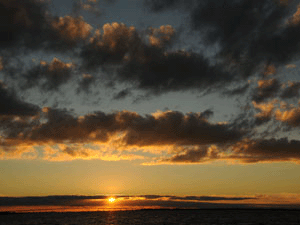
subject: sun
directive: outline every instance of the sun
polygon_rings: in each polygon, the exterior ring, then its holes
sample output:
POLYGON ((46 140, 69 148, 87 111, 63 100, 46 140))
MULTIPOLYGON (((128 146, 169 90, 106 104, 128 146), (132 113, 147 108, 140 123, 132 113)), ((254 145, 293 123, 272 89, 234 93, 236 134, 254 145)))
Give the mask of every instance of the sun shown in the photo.
POLYGON ((117 199, 113 197, 109 197, 111 198, 108 198, 109 203, 114 203, 116 200, 117 199))

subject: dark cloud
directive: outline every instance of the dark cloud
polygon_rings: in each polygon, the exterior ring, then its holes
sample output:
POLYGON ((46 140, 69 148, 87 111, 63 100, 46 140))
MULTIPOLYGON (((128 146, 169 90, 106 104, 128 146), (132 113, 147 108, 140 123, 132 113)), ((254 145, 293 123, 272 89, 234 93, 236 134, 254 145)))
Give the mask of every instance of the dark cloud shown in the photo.
POLYGON ((78 44, 83 42, 90 36, 92 28, 89 24, 84 21, 82 17, 71 17, 73 16, 58 17, 51 15, 47 1, 33 0, 0 0, 0 7, 1 20, 0 25, 0 38, 1 42, 0 46, 2 50, 7 50, 16 54, 30 49, 37 50, 43 50, 60 52, 64 52, 67 50, 73 50, 78 44))
POLYGON ((204 91, 210 89, 220 88, 224 87, 224 83, 229 83, 239 78, 234 76, 234 75, 224 70, 221 65, 215 66, 210 65, 209 61, 201 55, 195 53, 177 52, 164 53, 149 47, 145 53, 146 58, 145 60, 135 59, 125 64, 125 66, 120 69, 117 79, 130 83, 136 84, 139 89, 149 91, 153 93, 158 94, 170 91, 175 91, 193 89, 204 91))
POLYGON ((79 87, 77 89, 77 93, 81 93, 79 92, 83 91, 87 93, 89 93, 90 87, 95 81, 95 77, 91 76, 93 75, 87 74, 83 74, 82 78, 79 82, 79 87))
POLYGON ((86 45, 83 48, 80 55, 83 61, 83 68, 90 70, 92 70, 104 65, 104 64, 119 63, 123 61, 126 54, 137 54, 138 51, 142 42, 136 31, 134 27, 128 27, 124 24, 121 24, 116 22, 111 24, 105 24, 102 30, 98 29, 90 40, 90 42, 86 45), (100 33, 103 32, 103 34, 100 33))
POLYGON ((299 97, 300 83, 300 82, 289 82, 282 92, 280 96, 281 98, 286 99, 296 98, 299 97))
POLYGON ((273 79, 265 80, 260 80, 258 81, 258 85, 256 89, 254 91, 252 98, 255 102, 260 102, 264 101, 269 98, 274 97, 279 94, 279 93, 281 86, 281 82, 274 78, 273 79))
POLYGON ((160 12, 164 10, 179 8, 183 7, 186 8, 190 8, 198 1, 192 0, 166 0, 162 1, 158 0, 145 0, 144 3, 145 7, 149 8, 151 11, 156 12, 160 12))
POLYGON ((45 5, 39 1, 33 0, 24 1, 20 0, 0 0, 0 12, 1 16, 0 29, 0 43, 1 48, 11 47, 22 40, 31 47, 34 47, 32 38, 34 37, 35 43, 39 42, 40 34, 44 28, 45 24, 47 24, 46 13, 46 9, 45 5))
POLYGON ((216 160, 236 160, 243 163, 273 162, 276 161, 294 161, 298 162, 300 159, 300 141, 296 140, 288 140, 288 138, 273 139, 246 139, 242 141, 234 143, 232 146, 228 146, 223 149, 219 149, 215 146, 208 147, 204 146, 187 148, 180 152, 175 154, 172 156, 158 159, 149 165, 162 164, 174 164, 178 163, 180 164, 184 163, 188 164, 193 163, 201 163, 208 162, 216 160))
POLYGON ((130 95, 131 95, 131 93, 130 89, 126 88, 128 89, 125 89, 119 92, 115 95, 114 95, 113 99, 116 100, 120 100, 125 98, 130 95))
MULTIPOLYGON (((92 200, 107 200, 109 196, 99 195, 94 196, 76 195, 56 195, 52 196, 26 197, 0 197, 0 206, 54 206, 84 206, 82 205, 90 206, 96 204, 101 205, 106 203, 101 201, 96 202, 92 200)), ((138 204, 144 205, 142 203, 143 201, 154 200, 161 201, 161 205, 163 202, 180 201, 195 201, 199 202, 206 201, 238 201, 255 199, 259 199, 258 197, 254 197, 242 196, 238 197, 228 196, 183 196, 157 195, 134 195, 130 196, 124 195, 120 195, 116 196, 113 196, 117 199, 123 199, 130 204, 131 199, 135 199, 133 201, 138 204)))
POLYGON ((46 108, 43 108, 43 112, 45 113, 45 118, 47 121, 46 123, 42 123, 38 126, 32 127, 31 131, 27 131, 25 138, 36 141, 43 142, 52 141, 57 142, 68 141, 72 141, 78 142, 83 139, 88 135, 84 133, 87 131, 81 130, 78 124, 78 119, 73 116, 66 110, 46 108))
POLYGON ((134 27, 127 27, 125 24, 113 23, 104 25, 102 30, 103 34, 100 34, 100 30, 96 31, 94 37, 91 38, 90 43, 83 48, 80 56, 83 61, 82 69, 89 71, 95 71, 98 67, 107 68, 118 68, 116 74, 114 69, 112 73, 114 82, 126 82, 136 88, 140 89, 152 94, 161 94, 165 92, 183 90, 194 89, 202 91, 215 89, 216 87, 220 88, 224 86, 223 84, 242 79, 240 77, 226 71, 223 65, 212 65, 209 61, 200 54, 181 51, 174 52, 166 51, 166 46, 171 40, 175 32, 173 28, 169 25, 158 28, 149 28, 148 36, 149 43, 143 40, 134 27))
MULTIPOLYGON (((22 133, 22 140, 37 143, 82 143, 98 141, 105 143, 113 140, 116 135, 120 135, 117 141, 124 146, 138 146, 197 145, 213 144, 218 143, 222 144, 231 143, 239 140, 245 135, 245 131, 241 131, 234 128, 229 124, 218 124, 210 123, 206 118, 209 113, 205 112, 204 114, 196 113, 183 114, 175 111, 162 112, 151 115, 142 116, 136 113, 124 111, 108 114, 102 112, 98 112, 77 118, 65 110, 61 110, 48 108, 44 108, 40 122, 38 117, 38 121, 29 129, 20 130, 19 133, 22 133)), ((68 149, 68 154, 73 154, 68 149)), ((9 135, 4 138, 12 138, 9 135)))
POLYGON ((201 39, 205 40, 207 44, 213 44, 218 43, 221 48, 220 56, 226 57, 230 56, 238 66, 245 76, 252 75, 262 62, 284 63, 290 60, 298 54, 299 50, 298 46, 299 40, 299 29, 300 25, 297 12, 287 25, 286 20, 297 3, 286 4, 282 1, 266 0, 246 0, 232 1, 222 0, 186 1, 188 2, 178 0, 162 1, 148 0, 146 6, 151 10, 156 12, 168 9, 175 9, 186 8, 190 13, 190 27, 195 30, 201 31, 201 39), (194 3, 193 7, 183 7, 183 5, 190 4, 194 3))
POLYGON ((168 199, 173 200, 178 200, 195 201, 220 201, 224 200, 224 201, 228 200, 233 201, 239 201, 244 200, 257 199, 257 197, 235 197, 217 196, 186 196, 182 197, 176 196, 172 196, 168 199))
POLYGON ((222 55, 230 54, 242 67, 246 66, 248 75, 252 73, 257 66, 262 62, 267 62, 284 63, 293 58, 299 49, 294 47, 298 44, 299 25, 293 26, 283 25, 288 15, 290 7, 272 0, 258 0, 228 1, 213 0, 205 4, 199 4, 198 8, 194 9, 191 15, 191 23, 193 28, 202 31, 207 31, 207 36, 206 40, 211 43, 220 42, 222 49, 222 55))
POLYGON ((187 150, 182 153, 177 154, 167 159, 163 160, 164 161, 174 163, 197 163, 205 161, 205 158, 209 157, 209 153, 207 148, 205 147, 201 147, 203 148, 189 149, 187 150))
POLYGON ((242 95, 246 93, 250 86, 250 84, 248 83, 246 84, 241 86, 230 90, 227 90, 223 93, 228 96, 233 96, 242 95))
POLYGON ((43 90, 56 90, 63 84, 67 83, 70 79, 71 78, 74 66, 72 63, 65 63, 56 58, 54 58, 51 63, 46 63, 48 62, 41 61, 40 65, 36 66, 33 68, 29 70, 22 76, 26 81, 22 86, 24 88, 30 88, 34 86, 38 86, 43 90))
POLYGON ((7 88, 6 88, 4 83, 0 82, 0 116, 33 116, 37 114, 40 110, 40 108, 39 107, 29 103, 27 103, 19 99, 15 93, 7 88))
POLYGON ((265 139, 249 141, 243 142, 239 144, 236 149, 237 156, 235 157, 233 154, 232 158, 236 158, 241 160, 245 162, 251 163, 263 161, 281 161, 300 160, 300 141, 296 140, 290 140, 287 138, 276 139, 272 138, 273 139, 265 139))
POLYGON ((3 206, 10 206, 19 205, 28 206, 28 205, 32 206, 37 205, 35 206, 42 205, 62 205, 60 206, 68 205, 81 205, 82 203, 80 204, 80 200, 95 199, 105 199, 108 197, 106 196, 92 196, 72 195, 52 195, 54 196, 49 196, 29 197, 0 197, 0 205, 3 206))

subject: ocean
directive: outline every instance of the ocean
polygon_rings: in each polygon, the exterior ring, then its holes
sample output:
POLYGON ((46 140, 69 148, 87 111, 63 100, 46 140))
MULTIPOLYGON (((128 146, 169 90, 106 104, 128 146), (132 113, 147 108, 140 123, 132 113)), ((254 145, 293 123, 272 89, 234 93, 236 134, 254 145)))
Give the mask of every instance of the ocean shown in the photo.
POLYGON ((112 225, 117 225, 156 224, 173 224, 190 225, 194 224, 201 225, 280 225, 300 225, 300 210, 276 209, 199 209, 195 210, 187 209, 155 209, 151 210, 113 211, 83 212, 57 212, 23 213, 0 213, 0 225, 83 225, 95 225, 99 224, 112 225))

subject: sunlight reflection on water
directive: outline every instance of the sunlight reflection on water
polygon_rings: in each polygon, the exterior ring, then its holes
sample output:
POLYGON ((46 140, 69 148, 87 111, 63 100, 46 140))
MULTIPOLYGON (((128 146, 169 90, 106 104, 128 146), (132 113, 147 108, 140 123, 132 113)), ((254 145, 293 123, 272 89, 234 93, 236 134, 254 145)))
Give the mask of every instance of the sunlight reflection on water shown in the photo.
POLYGON ((257 209, 253 210, 237 210, 229 209, 223 210, 219 209, 207 210, 168 210, 140 210, 118 211, 81 212, 70 212, 60 213, 56 212, 32 213, 8 214, 4 214, 0 215, 0 225, 22 225, 37 224, 46 225, 55 224, 74 225, 109 224, 113 225, 128 224, 192 224, 223 225, 238 224, 259 225, 279 224, 283 225, 287 224, 292 225, 300 224, 300 210, 271 210, 267 209, 261 210, 257 209))

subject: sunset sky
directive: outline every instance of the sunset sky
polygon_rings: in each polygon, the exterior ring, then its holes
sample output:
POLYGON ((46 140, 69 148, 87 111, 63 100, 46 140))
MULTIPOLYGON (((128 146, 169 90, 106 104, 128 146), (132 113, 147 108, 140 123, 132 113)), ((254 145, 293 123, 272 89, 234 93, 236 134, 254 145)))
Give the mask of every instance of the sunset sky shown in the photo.
POLYGON ((135 201, 126 206, 185 206, 198 203, 251 205, 259 204, 300 206, 300 82, 299 78, 300 54, 300 0, 68 0, 0 0, 0 202, 0 207, 20 205, 26 196, 36 206, 52 204, 51 196, 63 195, 70 202, 75 201, 104 204, 109 196, 115 196, 121 201, 135 201))

